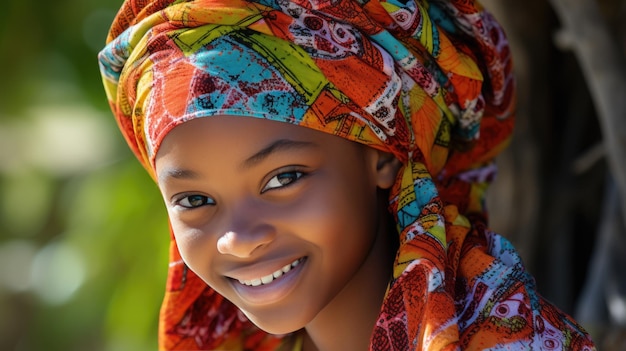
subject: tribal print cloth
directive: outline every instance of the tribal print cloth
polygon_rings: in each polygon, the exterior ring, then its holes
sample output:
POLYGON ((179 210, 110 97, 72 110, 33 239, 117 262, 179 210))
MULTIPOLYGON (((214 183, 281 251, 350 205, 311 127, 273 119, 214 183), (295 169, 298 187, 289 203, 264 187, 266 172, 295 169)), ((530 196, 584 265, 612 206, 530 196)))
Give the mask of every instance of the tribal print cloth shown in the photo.
MULTIPOLYGON (((400 242, 391 280, 370 341, 370 350, 595 350, 592 341, 576 322, 538 295, 533 281, 510 242, 488 229, 484 193, 495 172, 493 158, 507 145, 512 131, 515 100, 511 55, 502 27, 474 0, 258 0, 126 0, 116 17, 99 60, 107 97, 122 132, 137 157, 154 178, 154 158, 165 135, 176 126, 193 119, 218 115, 249 116, 289 123, 321 131, 392 153, 404 163, 390 196, 390 209, 396 220, 400 242)), ((188 270, 182 261, 172 235, 169 275, 160 318, 159 343, 162 350, 279 350, 291 337, 270 335, 257 328, 234 306, 188 270)))

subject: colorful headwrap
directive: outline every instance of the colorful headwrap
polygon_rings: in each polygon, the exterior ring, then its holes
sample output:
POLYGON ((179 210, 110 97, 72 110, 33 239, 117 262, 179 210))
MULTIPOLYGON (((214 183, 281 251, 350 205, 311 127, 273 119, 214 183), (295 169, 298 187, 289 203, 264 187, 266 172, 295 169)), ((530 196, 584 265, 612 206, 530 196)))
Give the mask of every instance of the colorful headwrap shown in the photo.
MULTIPOLYGON (((308 127, 393 153, 404 164, 391 191, 390 208, 396 220, 400 241, 392 278, 371 338, 371 350, 536 349, 593 350, 593 344, 583 330, 571 319, 537 295, 533 280, 508 241, 487 229, 483 195, 496 170, 492 158, 506 146, 513 128, 514 86, 509 46, 500 25, 477 2, 470 0, 258 0, 126 0, 112 25, 107 46, 98 57, 108 98, 126 140, 143 165, 154 177, 154 158, 165 135, 176 126, 192 119, 217 115, 252 116, 308 127)), ((160 323, 160 348, 167 350, 276 350, 286 337, 268 335, 249 322, 238 309, 189 271, 181 260, 173 235, 169 274, 160 323)))

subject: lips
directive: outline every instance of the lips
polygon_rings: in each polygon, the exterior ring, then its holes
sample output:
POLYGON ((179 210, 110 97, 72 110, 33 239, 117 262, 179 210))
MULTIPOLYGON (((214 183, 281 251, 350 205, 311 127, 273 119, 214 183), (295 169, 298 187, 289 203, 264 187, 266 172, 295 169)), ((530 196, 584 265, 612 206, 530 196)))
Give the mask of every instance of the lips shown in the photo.
POLYGON ((239 283, 245 285, 255 287, 261 285, 267 285, 271 283, 275 280, 279 278, 293 269, 299 265, 303 259, 302 258, 295 260, 291 263, 286 265, 272 273, 265 276, 249 280, 238 279, 239 283))
POLYGON ((302 272, 307 268, 307 256, 294 260, 290 263, 283 266, 272 273, 257 277, 256 278, 254 272, 259 270, 252 270, 252 267, 243 270, 239 270, 237 274, 233 274, 230 278, 231 283, 234 290, 242 301, 249 306, 266 306, 271 305, 287 298, 296 287, 303 276, 302 272))

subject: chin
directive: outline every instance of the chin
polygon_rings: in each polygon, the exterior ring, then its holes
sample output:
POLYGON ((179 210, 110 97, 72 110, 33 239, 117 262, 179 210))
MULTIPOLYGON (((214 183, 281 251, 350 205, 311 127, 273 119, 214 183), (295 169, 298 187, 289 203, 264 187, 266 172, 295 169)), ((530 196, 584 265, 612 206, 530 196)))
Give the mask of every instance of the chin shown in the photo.
POLYGON ((302 316, 293 316, 289 317, 280 315, 279 313, 271 314, 266 314, 262 316, 255 315, 247 311, 243 311, 250 321, 262 330, 270 334, 279 335, 283 335, 292 333, 302 329, 309 323, 311 319, 302 318, 302 316))

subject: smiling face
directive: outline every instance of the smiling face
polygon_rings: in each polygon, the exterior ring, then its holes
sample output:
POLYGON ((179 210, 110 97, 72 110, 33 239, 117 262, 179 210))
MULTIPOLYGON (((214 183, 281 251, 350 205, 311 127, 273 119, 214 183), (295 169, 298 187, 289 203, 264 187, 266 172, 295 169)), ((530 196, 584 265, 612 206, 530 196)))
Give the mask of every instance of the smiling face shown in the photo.
POLYGON ((322 311, 342 305, 361 291, 385 291, 389 271, 379 267, 392 265, 388 261, 389 245, 384 223, 386 199, 379 199, 380 188, 390 188, 393 183, 397 169, 389 155, 359 144, 317 131, 284 123, 252 118, 219 116, 196 119, 178 126, 166 136, 156 158, 158 184, 165 200, 169 216, 181 255, 188 266, 209 285, 240 308, 257 326, 271 333, 288 333, 304 327, 322 311))

